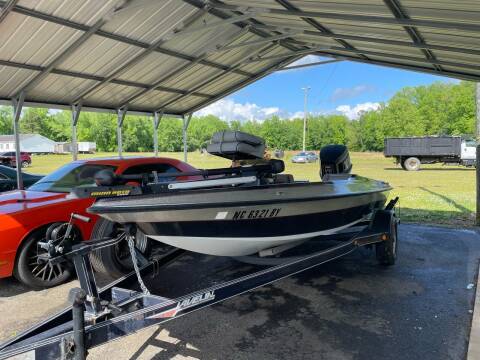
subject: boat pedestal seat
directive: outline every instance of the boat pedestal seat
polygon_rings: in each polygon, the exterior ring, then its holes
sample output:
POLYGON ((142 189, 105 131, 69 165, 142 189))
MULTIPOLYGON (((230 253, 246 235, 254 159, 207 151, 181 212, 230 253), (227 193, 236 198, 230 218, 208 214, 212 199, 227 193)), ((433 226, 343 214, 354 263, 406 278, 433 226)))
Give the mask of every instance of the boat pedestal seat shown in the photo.
POLYGON ((292 174, 277 174, 275 175, 274 176, 274 183, 277 184, 294 183, 294 178, 292 174))

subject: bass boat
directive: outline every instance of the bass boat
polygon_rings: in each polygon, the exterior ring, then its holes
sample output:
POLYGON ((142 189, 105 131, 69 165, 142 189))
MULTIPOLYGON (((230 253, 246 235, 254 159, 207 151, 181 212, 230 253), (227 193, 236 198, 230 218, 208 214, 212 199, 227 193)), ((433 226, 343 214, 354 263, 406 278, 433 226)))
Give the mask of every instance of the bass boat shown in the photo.
MULTIPOLYGON (((334 234, 369 219, 375 210, 383 208, 391 188, 387 183, 350 174, 351 166, 347 148, 339 145, 325 146, 320 153, 322 182, 295 181, 291 175, 283 174, 285 164, 280 160, 263 160, 265 144, 262 138, 236 131, 226 131, 215 134, 207 149, 209 153, 231 159, 236 163, 243 161, 247 164, 229 168, 202 170, 192 173, 155 174, 154 179, 135 189, 116 190, 115 194, 125 195, 98 199, 88 211, 114 222, 124 224, 134 224, 151 239, 179 248, 200 253, 221 256, 245 256, 280 247, 287 247, 314 238, 334 234), (198 175, 198 181, 177 181, 177 177, 198 175)), ((114 178, 112 174, 102 173, 97 175, 97 184, 109 189, 123 179, 114 178)))

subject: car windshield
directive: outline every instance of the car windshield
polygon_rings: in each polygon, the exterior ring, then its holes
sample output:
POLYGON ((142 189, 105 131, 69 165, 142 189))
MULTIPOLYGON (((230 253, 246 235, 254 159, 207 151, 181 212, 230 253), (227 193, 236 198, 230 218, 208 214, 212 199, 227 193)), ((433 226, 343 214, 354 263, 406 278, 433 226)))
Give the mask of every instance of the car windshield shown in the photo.
POLYGON ((56 171, 48 175, 33 185, 28 188, 28 190, 50 192, 68 193, 75 187, 83 187, 96 185, 93 176, 100 170, 108 169, 115 171, 116 167, 109 165, 92 164, 74 163, 70 163, 60 168, 56 171))
POLYGON ((304 152, 301 152, 296 155, 298 156, 305 156, 308 154, 304 152))

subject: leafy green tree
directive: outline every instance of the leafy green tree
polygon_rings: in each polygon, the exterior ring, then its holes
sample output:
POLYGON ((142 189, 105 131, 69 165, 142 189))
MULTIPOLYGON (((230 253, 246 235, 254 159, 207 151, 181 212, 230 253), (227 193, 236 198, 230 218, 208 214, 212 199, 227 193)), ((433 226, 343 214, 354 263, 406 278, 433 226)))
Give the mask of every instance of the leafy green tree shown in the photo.
POLYGON ((0 106, 0 134, 12 134, 13 132, 13 126, 12 122, 13 116, 13 112, 12 107, 8 106, 0 106))

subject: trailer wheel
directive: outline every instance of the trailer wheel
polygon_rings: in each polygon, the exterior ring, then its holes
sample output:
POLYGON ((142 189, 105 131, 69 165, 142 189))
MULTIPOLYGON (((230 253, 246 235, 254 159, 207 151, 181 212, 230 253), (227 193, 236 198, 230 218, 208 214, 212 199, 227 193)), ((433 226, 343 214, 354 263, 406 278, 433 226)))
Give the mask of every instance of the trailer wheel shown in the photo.
MULTIPOLYGON (((95 251, 90 254, 90 260, 93 267, 97 272, 114 278, 120 277, 133 270, 133 265, 126 239, 115 245, 100 249, 95 251)), ((92 239, 98 239, 108 237, 115 237, 119 235, 124 231, 121 225, 104 219, 99 219, 95 225, 91 235, 92 239)), ((135 238, 135 246, 144 256, 148 258, 151 252, 151 241, 138 229, 135 238)))
POLYGON ((419 159, 415 157, 409 157, 403 162, 404 166, 407 171, 417 171, 420 169, 420 165, 421 163, 419 159))
POLYGON ((375 244, 376 256, 379 264, 387 266, 394 265, 396 261, 397 256, 398 240, 398 224, 394 215, 393 217, 392 215, 390 223, 390 230, 388 235, 388 239, 379 243, 375 244))

